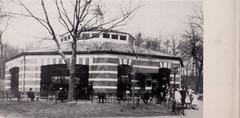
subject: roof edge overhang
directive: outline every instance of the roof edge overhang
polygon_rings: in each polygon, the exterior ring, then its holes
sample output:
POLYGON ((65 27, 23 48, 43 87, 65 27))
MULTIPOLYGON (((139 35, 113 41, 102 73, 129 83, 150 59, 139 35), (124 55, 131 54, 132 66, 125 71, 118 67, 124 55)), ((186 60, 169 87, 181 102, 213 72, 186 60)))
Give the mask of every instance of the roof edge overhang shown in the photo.
MULTIPOLYGON (((176 60, 180 61, 181 66, 183 67, 183 63, 181 58, 180 57, 170 56, 152 55, 154 54, 141 54, 130 52, 122 52, 118 51, 106 50, 100 50, 96 51, 77 51, 76 54, 118 54, 123 55, 134 56, 149 57, 154 58, 169 59, 176 60)), ((5 63, 14 59, 22 56, 35 55, 58 55, 60 54, 56 51, 52 52, 23 52, 5 61, 5 63)), ((62 53, 69 55, 73 54, 72 53, 71 51, 65 51, 62 53)))

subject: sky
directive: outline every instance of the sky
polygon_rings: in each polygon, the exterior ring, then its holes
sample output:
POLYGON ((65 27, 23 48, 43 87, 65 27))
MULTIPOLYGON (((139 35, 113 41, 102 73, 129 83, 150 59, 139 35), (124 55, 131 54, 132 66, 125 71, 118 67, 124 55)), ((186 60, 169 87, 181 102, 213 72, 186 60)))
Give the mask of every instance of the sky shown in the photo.
MULTIPOLYGON (((99 3, 100 1, 106 14, 103 19, 110 19, 115 16, 119 14, 121 9, 125 9, 130 7, 142 6, 134 12, 130 19, 127 20, 127 24, 117 29, 124 32, 128 32, 134 35, 140 31, 144 36, 154 37, 158 37, 161 35, 167 36, 168 35, 172 35, 180 39, 182 34, 188 27, 189 17, 195 15, 195 11, 202 8, 202 1, 198 0, 98 0, 99 3)), ((43 37, 49 36, 45 29, 37 22, 31 18, 20 16, 12 16, 8 21, 8 26, 6 30, 3 35, 3 41, 15 46, 22 48, 27 44, 31 42, 35 42, 43 37)), ((3 11, 18 13, 26 13, 24 9, 16 2, 13 0, 5 0, 5 3, 3 5, 3 11)), ((39 0, 22 0, 25 5, 35 14, 40 17, 42 13, 40 6, 39 0)), ((47 9, 53 14, 56 9, 52 3, 45 0, 47 3, 47 9)), ((66 31, 57 24, 54 24, 59 34, 66 31)), ((3 29, 6 25, 6 20, 0 25, 0 29, 3 29)), ((52 16, 53 20, 56 17, 52 16)))

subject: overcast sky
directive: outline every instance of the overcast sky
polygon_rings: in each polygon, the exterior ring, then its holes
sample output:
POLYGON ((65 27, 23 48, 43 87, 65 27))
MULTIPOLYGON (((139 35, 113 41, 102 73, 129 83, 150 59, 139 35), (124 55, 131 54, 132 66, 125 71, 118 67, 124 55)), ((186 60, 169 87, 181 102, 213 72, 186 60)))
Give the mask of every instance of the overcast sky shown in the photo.
MULTIPOLYGON (((134 35, 139 32, 141 32, 146 36, 157 37, 161 34, 162 35, 173 35, 176 37, 180 38, 182 33, 188 28, 187 24, 189 20, 189 16, 195 15, 195 10, 199 10, 202 6, 202 1, 198 0, 98 0, 102 3, 107 14, 106 18, 110 18, 119 13, 118 11, 122 8, 122 9, 127 8, 129 3, 133 7, 140 5, 145 5, 137 10, 132 18, 128 20, 127 25, 123 26, 124 27, 119 28, 121 31, 128 32, 134 35)), ((8 21, 9 26, 6 31, 3 35, 3 39, 4 41, 16 46, 23 47, 27 43, 38 40, 42 37, 44 37, 48 35, 45 29, 33 19, 19 16, 15 16, 8 21)), ((23 13, 24 11, 17 3, 6 0, 7 3, 4 4, 4 11, 23 13)), ((39 4, 38 0, 22 0, 35 14, 41 14, 40 4, 39 4)), ((51 11, 55 11, 55 7, 49 3, 48 9, 51 11)), ((1 25, 2 29, 3 29, 4 25, 1 25)), ((59 33, 63 32, 62 29, 59 33)))

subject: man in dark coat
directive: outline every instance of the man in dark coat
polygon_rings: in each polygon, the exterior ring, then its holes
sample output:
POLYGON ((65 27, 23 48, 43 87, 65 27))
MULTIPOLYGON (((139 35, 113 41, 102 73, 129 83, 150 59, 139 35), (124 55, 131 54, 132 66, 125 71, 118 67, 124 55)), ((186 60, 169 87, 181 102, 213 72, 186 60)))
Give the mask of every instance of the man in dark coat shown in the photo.
POLYGON ((181 91, 180 89, 181 99, 181 100, 183 107, 185 105, 185 101, 187 93, 184 87, 183 86, 181 91))
POLYGON ((64 101, 65 95, 66 94, 64 90, 61 88, 60 88, 57 94, 58 95, 58 99, 62 102, 64 101))
POLYGON ((31 89, 30 87, 29 92, 27 92, 28 97, 32 100, 31 101, 35 102, 34 101, 35 95, 33 91, 32 92, 32 87, 31 89))
POLYGON ((185 89, 183 86, 181 91, 180 89, 181 98, 182 106, 183 114, 184 116, 185 103, 185 101, 187 93, 186 89, 185 89))
POLYGON ((94 94, 93 96, 93 86, 92 82, 90 82, 88 88, 87 92, 88 90, 88 96, 90 97, 88 97, 92 103, 93 98, 94 94))

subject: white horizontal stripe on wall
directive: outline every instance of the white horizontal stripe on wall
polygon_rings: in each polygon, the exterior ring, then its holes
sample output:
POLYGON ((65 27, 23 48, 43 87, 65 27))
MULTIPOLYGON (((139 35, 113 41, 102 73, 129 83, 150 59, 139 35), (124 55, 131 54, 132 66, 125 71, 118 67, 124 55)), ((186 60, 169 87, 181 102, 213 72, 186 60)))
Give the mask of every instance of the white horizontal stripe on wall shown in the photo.
POLYGON ((117 74, 117 71, 89 71, 89 73, 110 73, 117 74))
MULTIPOLYGON (((170 74, 170 77, 174 77, 174 75, 172 74, 170 74)), ((180 75, 176 75, 177 78, 178 76, 178 78, 182 76, 180 75)))
POLYGON ((5 83, 10 83, 12 81, 10 80, 4 80, 5 83))
POLYGON ((10 89, 10 86, 6 86, 3 88, 7 89, 10 89))
MULTIPOLYGON (((134 87, 134 88, 134 89, 138 90, 141 88, 139 87, 134 87)), ((133 88, 133 86, 132 88, 131 86, 132 90, 133 88)))
POLYGON ((147 66, 137 65, 133 65, 134 68, 140 68, 153 69, 159 69, 159 67, 155 66, 147 66))
POLYGON ((40 85, 25 85, 25 88, 40 88, 40 85))
MULTIPOLYGON (((44 64, 32 63, 26 63, 25 66, 37 66, 46 65, 44 64)), ((50 63, 49 65, 51 65, 50 63)))
POLYGON ((30 70, 32 71, 29 70, 24 72, 26 73, 24 74, 29 73, 40 74, 41 72, 42 71, 30 70))
MULTIPOLYGON (((176 81, 175 84, 180 84, 180 82, 178 81, 176 81)), ((170 81, 170 84, 174 84, 174 81, 170 81)))
POLYGON ((40 81, 40 78, 27 78, 26 76, 25 81, 29 80, 40 81))
POLYGON ((152 87, 146 87, 146 90, 152 90, 152 87))
POLYGON ((11 77, 11 74, 5 74, 5 77, 11 77))
POLYGON ((94 89, 117 89, 117 86, 93 86, 94 89))
POLYGON ((113 63, 94 63, 89 66, 94 65, 104 65, 113 66, 117 66, 119 64, 113 63))
POLYGON ((107 78, 89 78, 89 81, 117 81, 117 79, 107 78))

